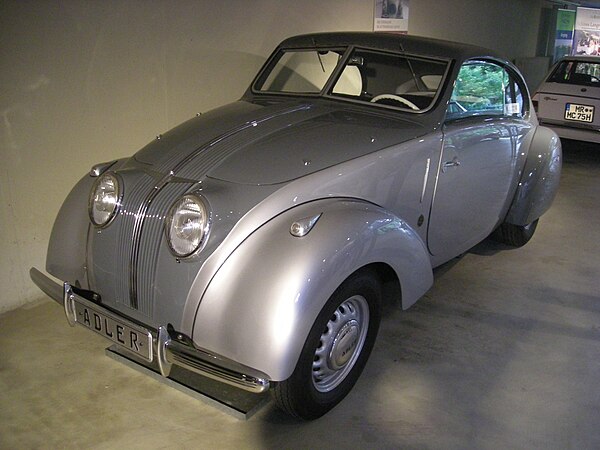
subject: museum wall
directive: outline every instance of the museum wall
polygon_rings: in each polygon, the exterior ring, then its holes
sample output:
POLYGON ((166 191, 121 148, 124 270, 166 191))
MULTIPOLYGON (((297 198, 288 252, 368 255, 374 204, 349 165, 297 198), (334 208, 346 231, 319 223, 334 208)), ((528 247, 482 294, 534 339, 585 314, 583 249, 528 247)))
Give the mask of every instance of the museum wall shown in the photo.
MULTIPOLYGON (((136 1, 131 0, 109 1, 78 0, 48 1, 6 0, 0 3, 0 264, 0 312, 45 297, 30 281, 28 273, 30 266, 44 268, 47 243, 55 216, 69 190, 92 164, 128 155, 161 133, 195 114, 236 99, 242 94, 255 72, 278 42, 289 35, 326 30, 372 30, 372 0, 289 1, 267 0, 218 2, 206 0, 136 1)), ((513 56, 534 56, 540 2, 517 0, 496 1, 492 0, 411 0, 409 33, 477 43, 498 49, 513 56)))
POLYGON ((475 44, 494 49, 512 59, 523 57, 531 57, 535 56, 541 10, 543 2, 538 0, 452 0, 448 1, 430 0, 411 0, 411 6, 409 24, 409 33, 475 44))

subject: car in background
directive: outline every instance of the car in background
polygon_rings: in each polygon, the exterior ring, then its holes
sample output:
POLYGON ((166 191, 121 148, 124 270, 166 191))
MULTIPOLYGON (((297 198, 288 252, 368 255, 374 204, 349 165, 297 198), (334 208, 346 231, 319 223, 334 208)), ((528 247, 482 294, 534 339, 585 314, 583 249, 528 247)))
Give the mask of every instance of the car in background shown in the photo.
POLYGON ((559 60, 553 67, 533 97, 533 102, 540 124, 551 128, 562 138, 584 141, 595 143, 600 143, 600 56, 570 56, 559 60))
POLYGON ((550 207, 557 189, 561 168, 561 142, 554 132, 538 124, 524 80, 513 64, 485 48, 411 36, 368 33, 322 33, 289 38, 278 46, 241 99, 191 119, 159 137, 132 156, 96 165, 74 187, 60 210, 51 235, 45 268, 59 283, 32 267, 32 281, 64 307, 68 321, 98 333, 127 353, 137 362, 158 364, 162 376, 169 377, 174 366, 256 393, 270 389, 280 409, 305 420, 325 414, 348 394, 365 365, 378 333, 382 301, 397 300, 404 310, 421 298, 433 284, 433 268, 463 253, 492 234, 507 245, 522 246, 532 237, 539 219, 550 207), (383 292, 402 293, 396 298, 384 298, 383 292))

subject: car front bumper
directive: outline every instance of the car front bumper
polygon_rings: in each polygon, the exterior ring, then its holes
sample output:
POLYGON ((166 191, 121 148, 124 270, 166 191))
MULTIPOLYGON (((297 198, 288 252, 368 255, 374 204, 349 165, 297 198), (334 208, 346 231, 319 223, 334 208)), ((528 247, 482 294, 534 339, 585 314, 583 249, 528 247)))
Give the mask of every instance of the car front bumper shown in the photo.
POLYGON ((174 364, 190 371, 244 390, 258 394, 267 391, 270 385, 268 378, 262 374, 199 349, 192 344, 191 339, 176 331, 170 326, 160 326, 158 330, 149 329, 140 324, 135 323, 115 311, 109 310, 96 301, 100 298, 92 292, 80 289, 65 282, 62 286, 35 268, 30 268, 30 278, 40 289, 64 308, 68 322, 73 326, 77 324, 97 333, 119 346, 149 362, 157 361, 162 375, 167 378, 174 364))

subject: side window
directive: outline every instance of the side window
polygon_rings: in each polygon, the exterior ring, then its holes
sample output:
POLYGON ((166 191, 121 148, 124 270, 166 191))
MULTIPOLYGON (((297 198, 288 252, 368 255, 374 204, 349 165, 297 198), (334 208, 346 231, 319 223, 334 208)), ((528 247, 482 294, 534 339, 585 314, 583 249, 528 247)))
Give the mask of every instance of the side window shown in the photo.
POLYGON ((504 68, 494 63, 483 61, 471 61, 464 64, 460 69, 447 111, 447 119, 451 119, 475 116, 487 116, 494 115, 503 116, 507 115, 514 116, 522 116, 524 105, 523 93, 518 83, 504 68))

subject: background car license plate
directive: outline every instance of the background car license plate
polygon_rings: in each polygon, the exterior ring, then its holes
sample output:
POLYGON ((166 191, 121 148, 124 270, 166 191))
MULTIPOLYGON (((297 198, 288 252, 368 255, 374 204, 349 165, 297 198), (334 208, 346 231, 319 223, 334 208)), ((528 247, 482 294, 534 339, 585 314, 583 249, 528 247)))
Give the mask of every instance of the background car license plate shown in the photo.
POLYGON ((133 352, 147 360, 152 362, 152 336, 149 331, 135 325, 129 324, 95 308, 82 304, 75 299, 73 303, 75 307, 76 322, 85 327, 101 335, 115 343, 133 352))
POLYGON ((565 107, 565 120, 577 121, 582 122, 593 122, 594 112, 594 106, 577 104, 571 103, 567 103, 565 107))

